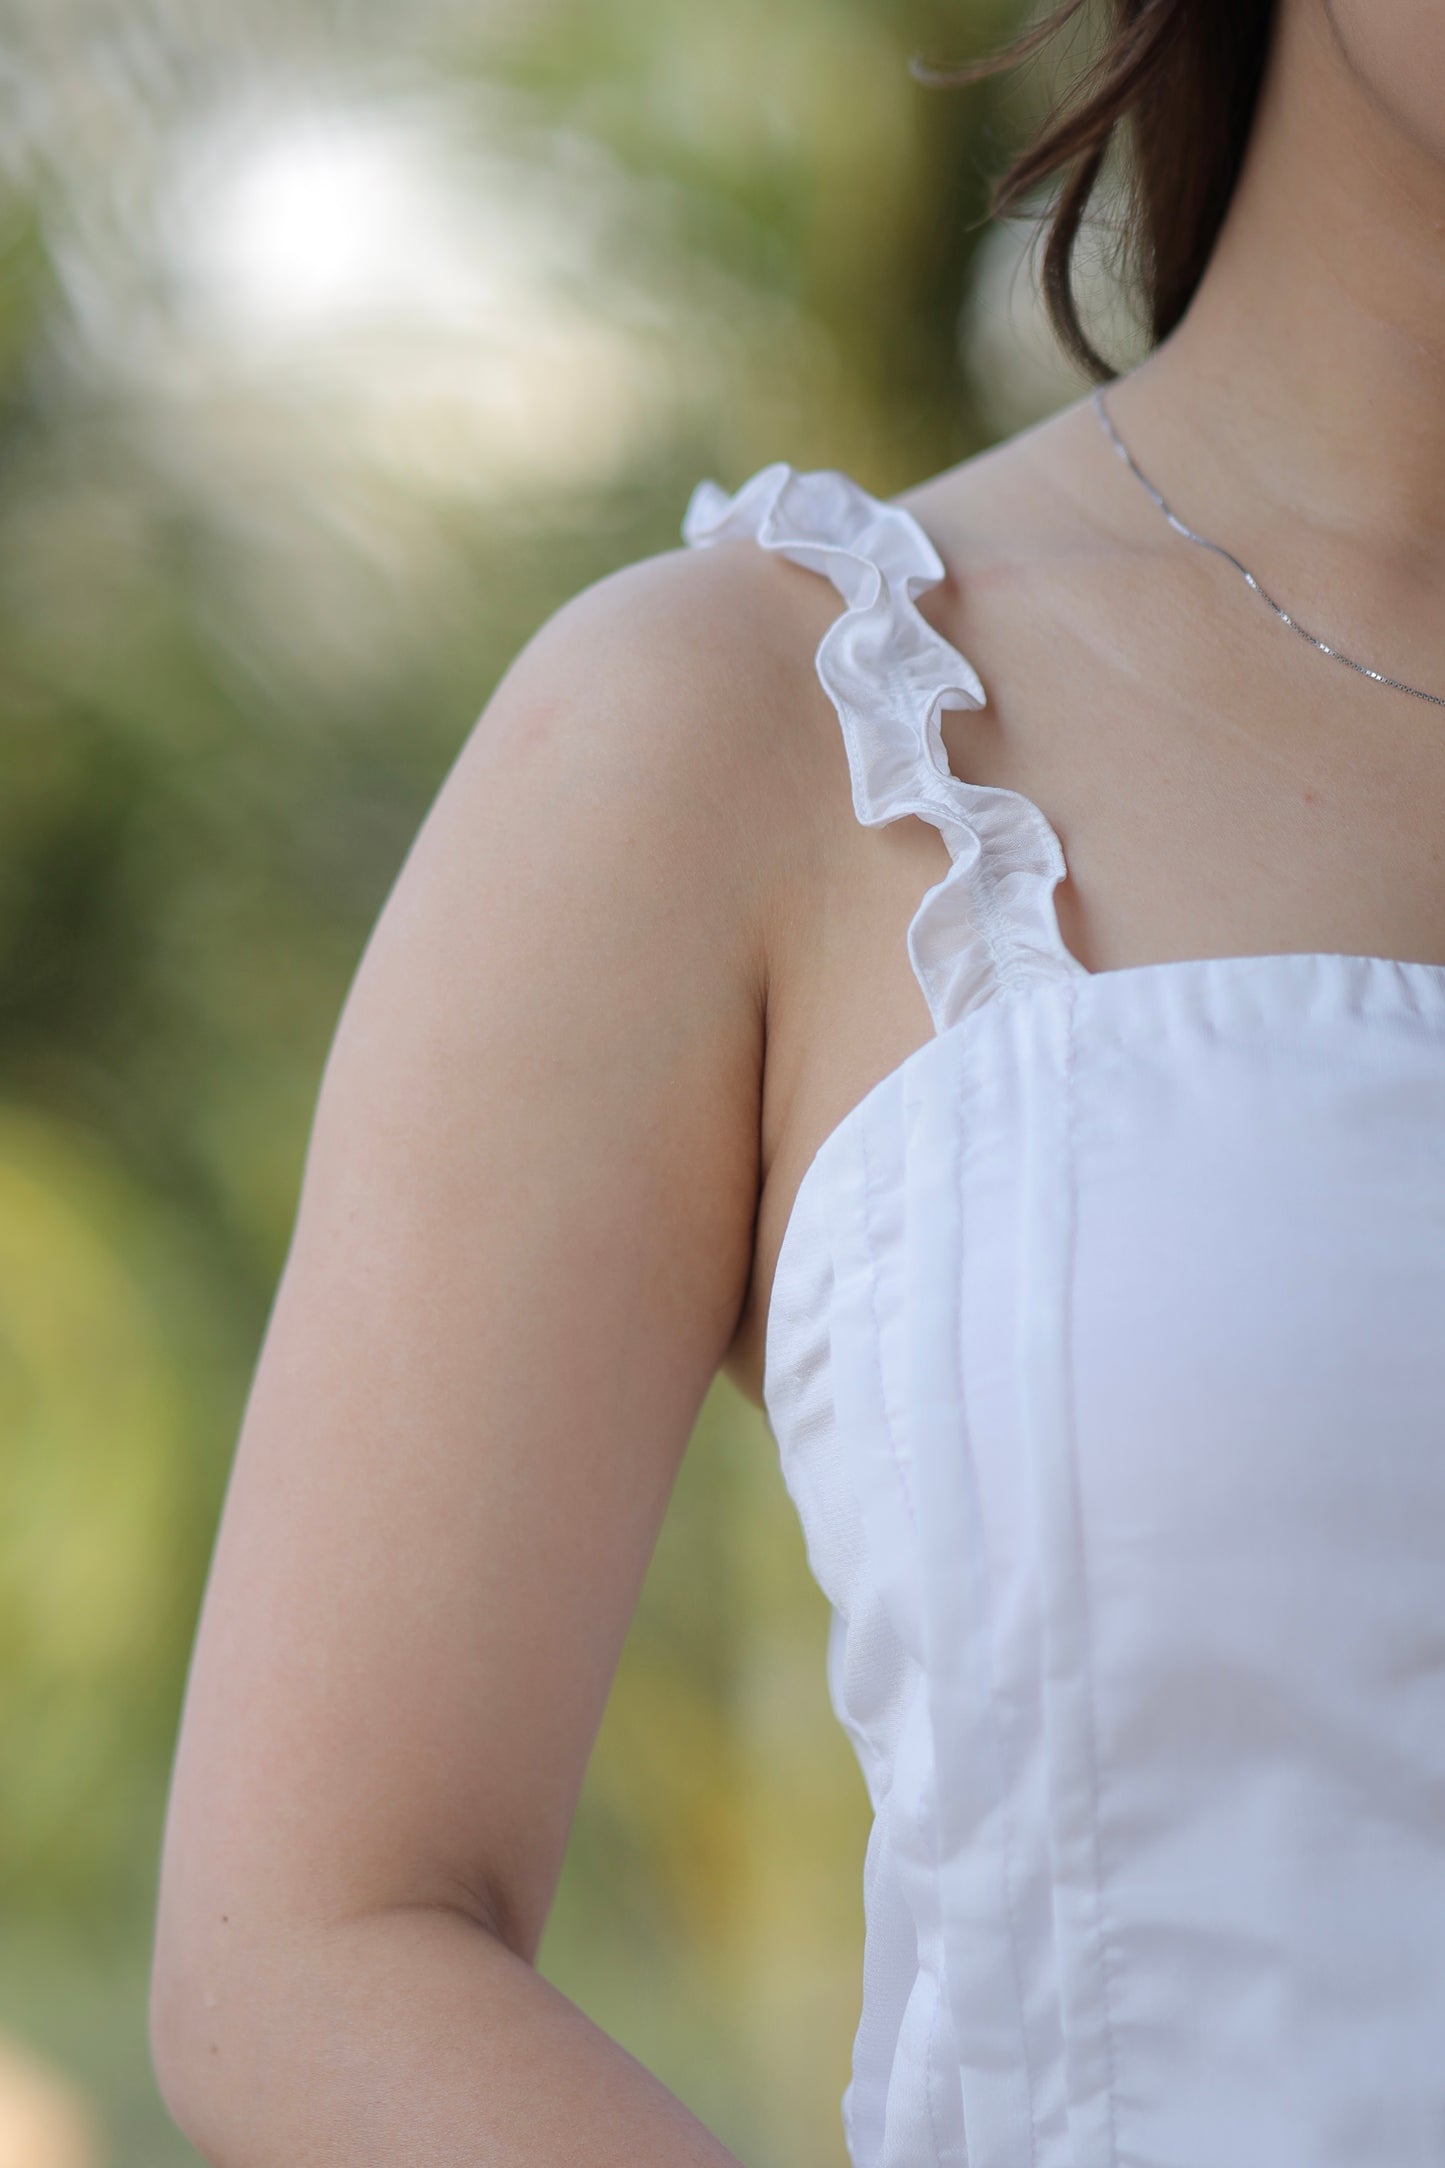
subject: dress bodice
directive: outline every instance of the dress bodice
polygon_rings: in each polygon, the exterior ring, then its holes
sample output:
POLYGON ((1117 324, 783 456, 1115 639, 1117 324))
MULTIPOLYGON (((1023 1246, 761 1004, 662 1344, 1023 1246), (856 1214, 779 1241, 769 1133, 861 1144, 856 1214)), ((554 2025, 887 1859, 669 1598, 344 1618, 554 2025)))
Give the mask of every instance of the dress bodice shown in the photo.
POLYGON ((944 567, 918 522, 837 472, 802 474, 778 462, 731 496, 700 483, 682 530, 694 547, 741 532, 830 578, 845 602, 817 649, 817 670, 839 716, 860 821, 920 813, 944 833, 950 867, 918 905, 907 944, 936 1032, 846 1114, 807 1166, 782 1238, 766 1330, 764 1401, 815 1578, 830 1602, 827 1687, 869 1788, 862 2010, 842 2116, 856 2168, 1439 2168, 1445 2135, 1445 967, 1369 956, 1294 952, 1085 972, 1063 945, 1052 900, 1065 863, 1056 833, 1029 799, 950 775, 936 717, 986 697, 975 672, 915 608, 944 567))

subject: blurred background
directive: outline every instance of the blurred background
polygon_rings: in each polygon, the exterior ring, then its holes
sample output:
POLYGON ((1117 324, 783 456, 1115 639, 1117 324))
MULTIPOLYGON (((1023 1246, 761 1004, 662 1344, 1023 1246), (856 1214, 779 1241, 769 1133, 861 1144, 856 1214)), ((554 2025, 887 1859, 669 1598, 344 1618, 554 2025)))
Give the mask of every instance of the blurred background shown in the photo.
MULTIPOLYGON (((621 563, 675 546, 690 489, 705 474, 732 488, 767 460, 843 468, 886 495, 1047 414, 1083 389, 1042 322, 1028 219, 987 222, 986 190, 1058 81, 1038 68, 961 90, 920 85, 908 58, 955 63, 997 48, 1026 14, 1013 0, 586 0, 133 0, 0 0, 0 2030, 0 2168, 159 2168, 197 2160, 158 2102, 146 2049, 147 1974, 162 1814, 186 1662, 244 1397, 288 1239, 320 1066, 361 948, 427 805, 508 660, 567 595, 621 563)), ((720 1379, 688 1452, 592 1762, 540 1968, 674 2089, 751 2168, 843 2168, 839 2109, 859 2007, 866 1794, 824 1689, 825 1620, 763 1418, 720 1379)), ((1131 326, 1086 256, 1084 295, 1097 334, 1122 361, 1131 326)))

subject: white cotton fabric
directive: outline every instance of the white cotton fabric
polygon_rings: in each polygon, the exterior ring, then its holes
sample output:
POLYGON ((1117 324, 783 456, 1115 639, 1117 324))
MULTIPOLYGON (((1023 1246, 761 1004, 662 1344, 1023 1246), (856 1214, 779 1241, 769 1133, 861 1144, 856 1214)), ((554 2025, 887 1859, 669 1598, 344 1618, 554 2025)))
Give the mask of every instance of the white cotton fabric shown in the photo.
POLYGON ((950 776, 936 718, 986 697, 970 664, 926 625, 914 601, 945 569, 919 523, 837 471, 801 473, 780 461, 731 494, 700 482, 682 528, 691 546, 743 535, 829 578, 845 603, 817 649, 817 674, 837 708, 861 822, 920 814, 946 837, 951 866, 918 905, 907 947, 937 1030, 830 1133, 806 1171, 783 1240, 766 1333, 765 1402, 815 1578, 831 1603, 828 1691, 858 1757, 874 1813, 864 1868, 863 1998, 843 2122, 854 2168, 1440 2168, 1445 2126, 1445 967, 1357 955, 1294 952, 1085 972, 1062 944, 1052 895, 1065 863, 1056 833, 1028 799, 950 776))

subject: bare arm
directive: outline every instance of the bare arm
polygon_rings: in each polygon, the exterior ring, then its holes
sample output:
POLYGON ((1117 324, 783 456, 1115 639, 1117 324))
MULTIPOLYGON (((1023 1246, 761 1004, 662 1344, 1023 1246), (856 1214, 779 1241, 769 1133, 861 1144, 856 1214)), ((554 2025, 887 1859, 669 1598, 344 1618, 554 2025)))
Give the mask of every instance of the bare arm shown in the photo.
POLYGON ((152 1983, 151 2054, 172 2116, 218 2168, 340 2164, 723 2168, 732 2158, 664 2087, 534 1971, 587 1758, 681 1456, 739 1316, 752 1254, 766 967, 765 697, 747 682, 765 666, 722 622, 747 606, 751 572, 669 554, 598 584, 561 610, 513 664, 441 790, 372 935, 334 1036, 316 1109, 295 1228, 245 1411, 193 1650, 168 1808, 152 1983))

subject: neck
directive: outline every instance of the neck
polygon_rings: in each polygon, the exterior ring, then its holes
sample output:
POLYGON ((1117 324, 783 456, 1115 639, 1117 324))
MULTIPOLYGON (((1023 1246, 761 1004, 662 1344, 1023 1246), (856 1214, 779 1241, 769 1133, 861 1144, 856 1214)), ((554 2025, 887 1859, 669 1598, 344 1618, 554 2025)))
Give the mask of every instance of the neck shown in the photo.
MULTIPOLYGON (((1438 597, 1445 574, 1445 138, 1435 77, 1421 88, 1419 115, 1386 104, 1368 55, 1352 49, 1331 5, 1284 0, 1244 169, 1211 262, 1182 322, 1110 398, 1123 423, 1138 422, 1140 458, 1149 442, 1168 450, 1165 466, 1192 477, 1187 495, 1200 512, 1226 518, 1241 503, 1250 533, 1267 545, 1282 526, 1312 529, 1312 547, 1380 552, 1438 597)), ((1390 33, 1373 22, 1354 41, 1390 33)))

